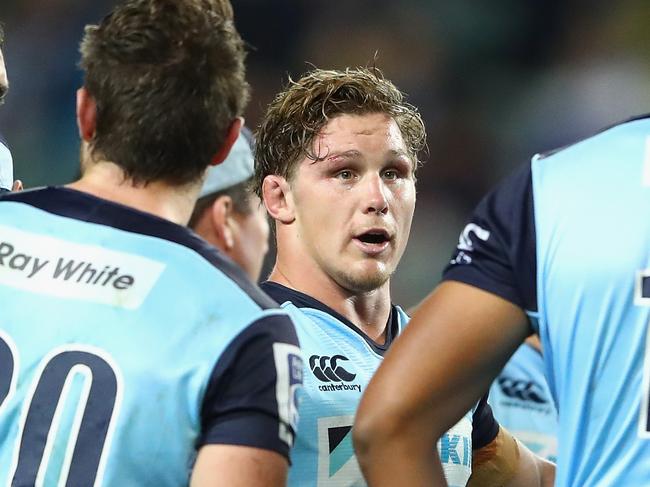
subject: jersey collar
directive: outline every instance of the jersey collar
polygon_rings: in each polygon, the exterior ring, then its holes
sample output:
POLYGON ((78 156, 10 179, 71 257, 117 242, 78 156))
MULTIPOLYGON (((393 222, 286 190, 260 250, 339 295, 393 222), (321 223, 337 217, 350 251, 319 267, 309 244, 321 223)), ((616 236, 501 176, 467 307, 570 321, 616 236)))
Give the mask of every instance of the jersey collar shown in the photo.
POLYGON ((265 281, 260 286, 270 297, 280 304, 289 302, 299 308, 309 308, 321 311, 331 316, 351 329, 367 342, 368 345, 378 354, 383 356, 399 332, 400 328, 399 317, 399 313, 396 306, 391 304, 391 310, 386 327, 386 339, 384 344, 379 344, 373 340, 359 328, 348 319, 328 306, 313 297, 275 282, 269 281, 265 281))

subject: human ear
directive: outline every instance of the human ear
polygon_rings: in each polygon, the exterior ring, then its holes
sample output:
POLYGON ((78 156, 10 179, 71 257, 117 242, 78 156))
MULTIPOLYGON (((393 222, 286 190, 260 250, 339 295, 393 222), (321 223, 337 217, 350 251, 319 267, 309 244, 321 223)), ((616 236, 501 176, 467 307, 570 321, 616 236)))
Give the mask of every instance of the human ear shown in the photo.
POLYGON ((82 87, 77 90, 76 99, 76 113, 79 135, 82 141, 89 142, 93 139, 96 129, 96 121, 97 113, 96 102, 86 88, 82 87))
POLYGON ((213 203, 210 209, 210 215, 213 231, 218 243, 218 247, 227 252, 231 250, 234 246, 233 217, 232 219, 233 205, 231 197, 223 195, 216 199, 213 203))
POLYGON ((276 175, 269 175, 265 177, 262 186, 262 195, 265 206, 269 215, 275 220, 284 224, 291 224, 295 219, 295 215, 293 199, 290 186, 284 177, 276 175))

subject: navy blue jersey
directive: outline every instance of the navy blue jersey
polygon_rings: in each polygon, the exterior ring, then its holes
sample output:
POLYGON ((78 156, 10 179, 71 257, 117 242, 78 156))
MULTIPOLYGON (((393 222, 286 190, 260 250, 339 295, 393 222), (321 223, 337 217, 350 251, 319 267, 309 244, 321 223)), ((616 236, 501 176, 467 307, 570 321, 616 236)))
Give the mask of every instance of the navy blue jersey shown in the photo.
MULTIPOLYGON (((293 462, 289 476, 289 485, 299 487, 341 487, 366 485, 353 451, 351 430, 360 398, 372 376, 381 363, 384 355, 393 340, 408 322, 409 318, 399 307, 393 306, 387 327, 386 340, 382 345, 377 344, 346 318, 314 298, 276 283, 266 281, 261 287, 288 311, 293 317, 306 361, 303 374, 305 386, 301 398, 299 431, 292 455, 293 462)), ((468 411, 459 422, 443 435, 437 445, 448 485, 454 487, 464 486, 471 474, 472 450, 490 443, 499 431, 484 397, 472 411, 468 411)))
POLYGON ((650 423, 648 400, 650 393, 650 359, 647 348, 647 330, 650 317, 650 135, 650 118, 644 117, 612 127, 595 136, 550 154, 536 156, 481 202, 460 237, 458 248, 445 274, 445 279, 461 281, 494 293, 525 309, 542 341, 546 376, 559 411, 557 485, 564 486, 648 485, 650 477, 650 423))
POLYGON ((49 188, 0 196, 0 450, 0 485, 186 486, 197 451, 205 444, 243 445, 273 450, 287 457, 297 421, 295 399, 301 380, 302 365, 294 327, 285 312, 245 278, 243 272, 185 228, 148 214, 68 188, 49 188))

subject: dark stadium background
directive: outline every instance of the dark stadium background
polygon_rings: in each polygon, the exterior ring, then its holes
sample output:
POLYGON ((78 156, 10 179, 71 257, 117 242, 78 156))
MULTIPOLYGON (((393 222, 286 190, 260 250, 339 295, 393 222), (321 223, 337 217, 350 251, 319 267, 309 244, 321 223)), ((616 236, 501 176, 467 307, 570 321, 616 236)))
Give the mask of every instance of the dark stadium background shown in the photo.
MULTIPOLYGON (((372 64, 376 53, 376 63, 422 111, 427 125, 430 156, 419 172, 418 203, 411 241, 393 284, 395 301, 408 307, 418 301, 438 280, 466 217, 482 194, 512 168, 534 154, 573 142, 613 122, 650 111, 650 3, 646 0, 594 1, 558 0, 327 0, 234 0, 237 25, 250 46, 249 75, 254 97, 247 113, 248 124, 254 127, 264 106, 290 75, 298 76, 312 65, 325 68, 372 64)), ((1 0, 0 19, 6 26, 5 56, 12 86, 6 105, 0 109, 0 128, 12 146, 16 174, 28 187, 69 182, 78 173, 78 144, 74 120, 75 90, 80 84, 77 48, 84 24, 99 19, 115 3, 104 0, 1 0)))

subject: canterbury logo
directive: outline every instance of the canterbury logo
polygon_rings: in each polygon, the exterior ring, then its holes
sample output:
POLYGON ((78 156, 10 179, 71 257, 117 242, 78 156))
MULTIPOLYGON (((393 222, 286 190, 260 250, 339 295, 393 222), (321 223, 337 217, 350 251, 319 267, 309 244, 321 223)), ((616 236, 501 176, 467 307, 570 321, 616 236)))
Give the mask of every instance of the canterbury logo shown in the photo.
POLYGON ((474 242, 472 239, 472 234, 478 239, 483 241, 487 241, 490 236, 490 232, 487 230, 474 223, 470 223, 465 227, 461 233, 457 247, 460 250, 468 251, 470 252, 474 250, 474 242))
POLYGON ((474 223, 470 223, 465 227, 461 233, 457 247, 458 252, 450 262, 452 265, 461 264, 468 264, 472 263, 473 258, 471 254, 474 250, 475 239, 478 239, 482 241, 487 241, 490 236, 490 232, 487 230, 474 223))
POLYGON ((506 377, 500 377, 497 381, 502 391, 506 396, 519 399, 525 401, 531 401, 540 404, 544 404, 549 401, 544 396, 541 386, 535 382, 531 381, 517 380, 506 377))
POLYGON ((350 382, 354 380, 357 375, 349 372, 339 364, 339 362, 348 361, 347 357, 340 355, 336 355, 331 357, 327 356, 322 356, 312 355, 309 359, 310 368, 315 376, 315 377, 324 382, 350 382))

